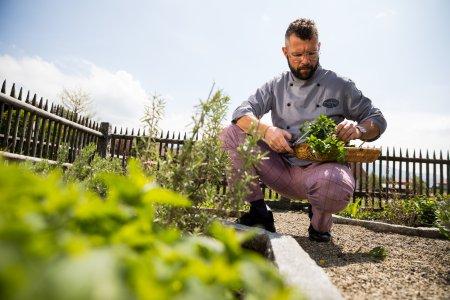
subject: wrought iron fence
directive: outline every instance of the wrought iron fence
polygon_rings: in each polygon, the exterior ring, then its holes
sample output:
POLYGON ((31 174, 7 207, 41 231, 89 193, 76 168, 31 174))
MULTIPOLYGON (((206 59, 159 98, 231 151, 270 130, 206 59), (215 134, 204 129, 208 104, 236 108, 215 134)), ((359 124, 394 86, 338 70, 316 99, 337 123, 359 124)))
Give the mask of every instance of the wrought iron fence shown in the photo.
MULTIPOLYGON (((48 109, 48 101, 38 100, 36 95, 32 96, 28 92, 23 101, 22 88, 17 94, 14 84, 8 95, 6 91, 6 81, 4 81, 0 93, 0 149, 3 156, 17 159, 25 159, 29 158, 55 160, 59 148, 63 143, 69 146, 69 162, 73 162, 76 157, 85 146, 91 143, 95 143, 99 154, 103 157, 111 156, 121 158, 124 165, 129 157, 136 155, 136 147, 146 136, 144 131, 112 128, 111 124, 104 122, 99 124, 69 111, 58 105, 52 105, 48 109)), ((354 198, 360 197, 364 199, 364 204, 375 208, 381 207, 386 199, 401 198, 408 198, 419 195, 433 196, 439 194, 448 196, 450 191, 447 180, 450 176, 450 161, 449 152, 412 152, 385 148, 378 160, 372 163, 355 163, 351 164, 356 183, 354 198)), ((160 157, 164 157, 168 150, 178 155, 187 137, 186 134, 162 133, 155 140, 158 145, 160 157)), ((280 195, 267 188, 262 183, 262 188, 267 198, 274 199, 280 199, 280 195)), ((225 180, 221 190, 225 193, 226 187, 225 180)))

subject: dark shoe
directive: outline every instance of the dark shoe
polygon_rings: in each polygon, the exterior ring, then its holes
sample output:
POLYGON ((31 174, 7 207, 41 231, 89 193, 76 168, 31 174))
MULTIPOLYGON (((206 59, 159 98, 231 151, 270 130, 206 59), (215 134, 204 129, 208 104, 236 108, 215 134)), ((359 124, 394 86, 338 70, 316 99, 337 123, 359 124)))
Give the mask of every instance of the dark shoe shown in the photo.
POLYGON ((308 216, 311 221, 313 214, 312 210, 312 206, 309 202, 307 205, 308 211, 308 216))
POLYGON ((331 238, 331 234, 328 232, 320 232, 316 231, 311 224, 308 229, 309 236, 309 240, 319 242, 330 242, 331 238))
POLYGON ((254 211, 250 210, 250 211, 243 214, 237 221, 238 224, 255 227, 259 227, 271 232, 276 232, 274 224, 274 220, 272 211, 268 211, 268 212, 267 216, 262 216, 254 211))

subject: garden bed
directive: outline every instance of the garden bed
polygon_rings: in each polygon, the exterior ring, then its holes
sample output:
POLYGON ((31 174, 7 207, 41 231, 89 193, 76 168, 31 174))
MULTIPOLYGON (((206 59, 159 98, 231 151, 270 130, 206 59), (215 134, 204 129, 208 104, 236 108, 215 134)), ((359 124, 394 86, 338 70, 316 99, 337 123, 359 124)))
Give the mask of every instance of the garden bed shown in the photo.
POLYGON ((307 234, 309 220, 306 213, 296 211, 278 212, 274 212, 275 224, 278 233, 292 236, 317 264, 322 267, 333 283, 339 290, 345 299, 447 299, 450 292, 450 241, 443 239, 436 239, 385 232, 376 232, 360 226, 345 224, 335 224, 332 231, 333 239, 331 243, 318 243, 309 241, 307 234), (376 247, 380 247, 385 250, 387 255, 384 260, 369 255, 370 251, 376 247))

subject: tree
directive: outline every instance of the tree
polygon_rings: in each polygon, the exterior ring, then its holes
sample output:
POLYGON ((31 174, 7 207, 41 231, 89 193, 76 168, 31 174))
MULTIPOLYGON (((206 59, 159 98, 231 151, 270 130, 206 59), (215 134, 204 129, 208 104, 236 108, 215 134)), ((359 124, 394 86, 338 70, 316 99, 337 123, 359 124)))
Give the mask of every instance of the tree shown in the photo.
POLYGON ((60 98, 63 106, 67 109, 79 115, 80 114, 91 119, 95 117, 95 113, 92 109, 93 100, 88 93, 84 91, 80 88, 72 89, 63 88, 62 92, 59 94, 59 98, 60 98))

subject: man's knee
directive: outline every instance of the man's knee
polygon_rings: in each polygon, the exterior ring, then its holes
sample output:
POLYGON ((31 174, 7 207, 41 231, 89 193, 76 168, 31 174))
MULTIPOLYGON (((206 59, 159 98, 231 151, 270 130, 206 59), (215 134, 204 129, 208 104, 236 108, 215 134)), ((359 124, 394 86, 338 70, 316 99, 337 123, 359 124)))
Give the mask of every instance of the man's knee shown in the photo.
POLYGON ((324 172, 320 178, 317 178, 314 184, 314 197, 318 202, 318 208, 325 212, 336 213, 344 209, 349 202, 353 194, 355 185, 354 184, 354 180, 351 174, 346 168, 345 166, 335 166, 324 172))
POLYGON ((231 124, 223 128, 219 134, 219 138, 225 148, 236 148, 237 144, 238 144, 242 141, 244 137, 244 133, 238 126, 234 124, 231 124))

